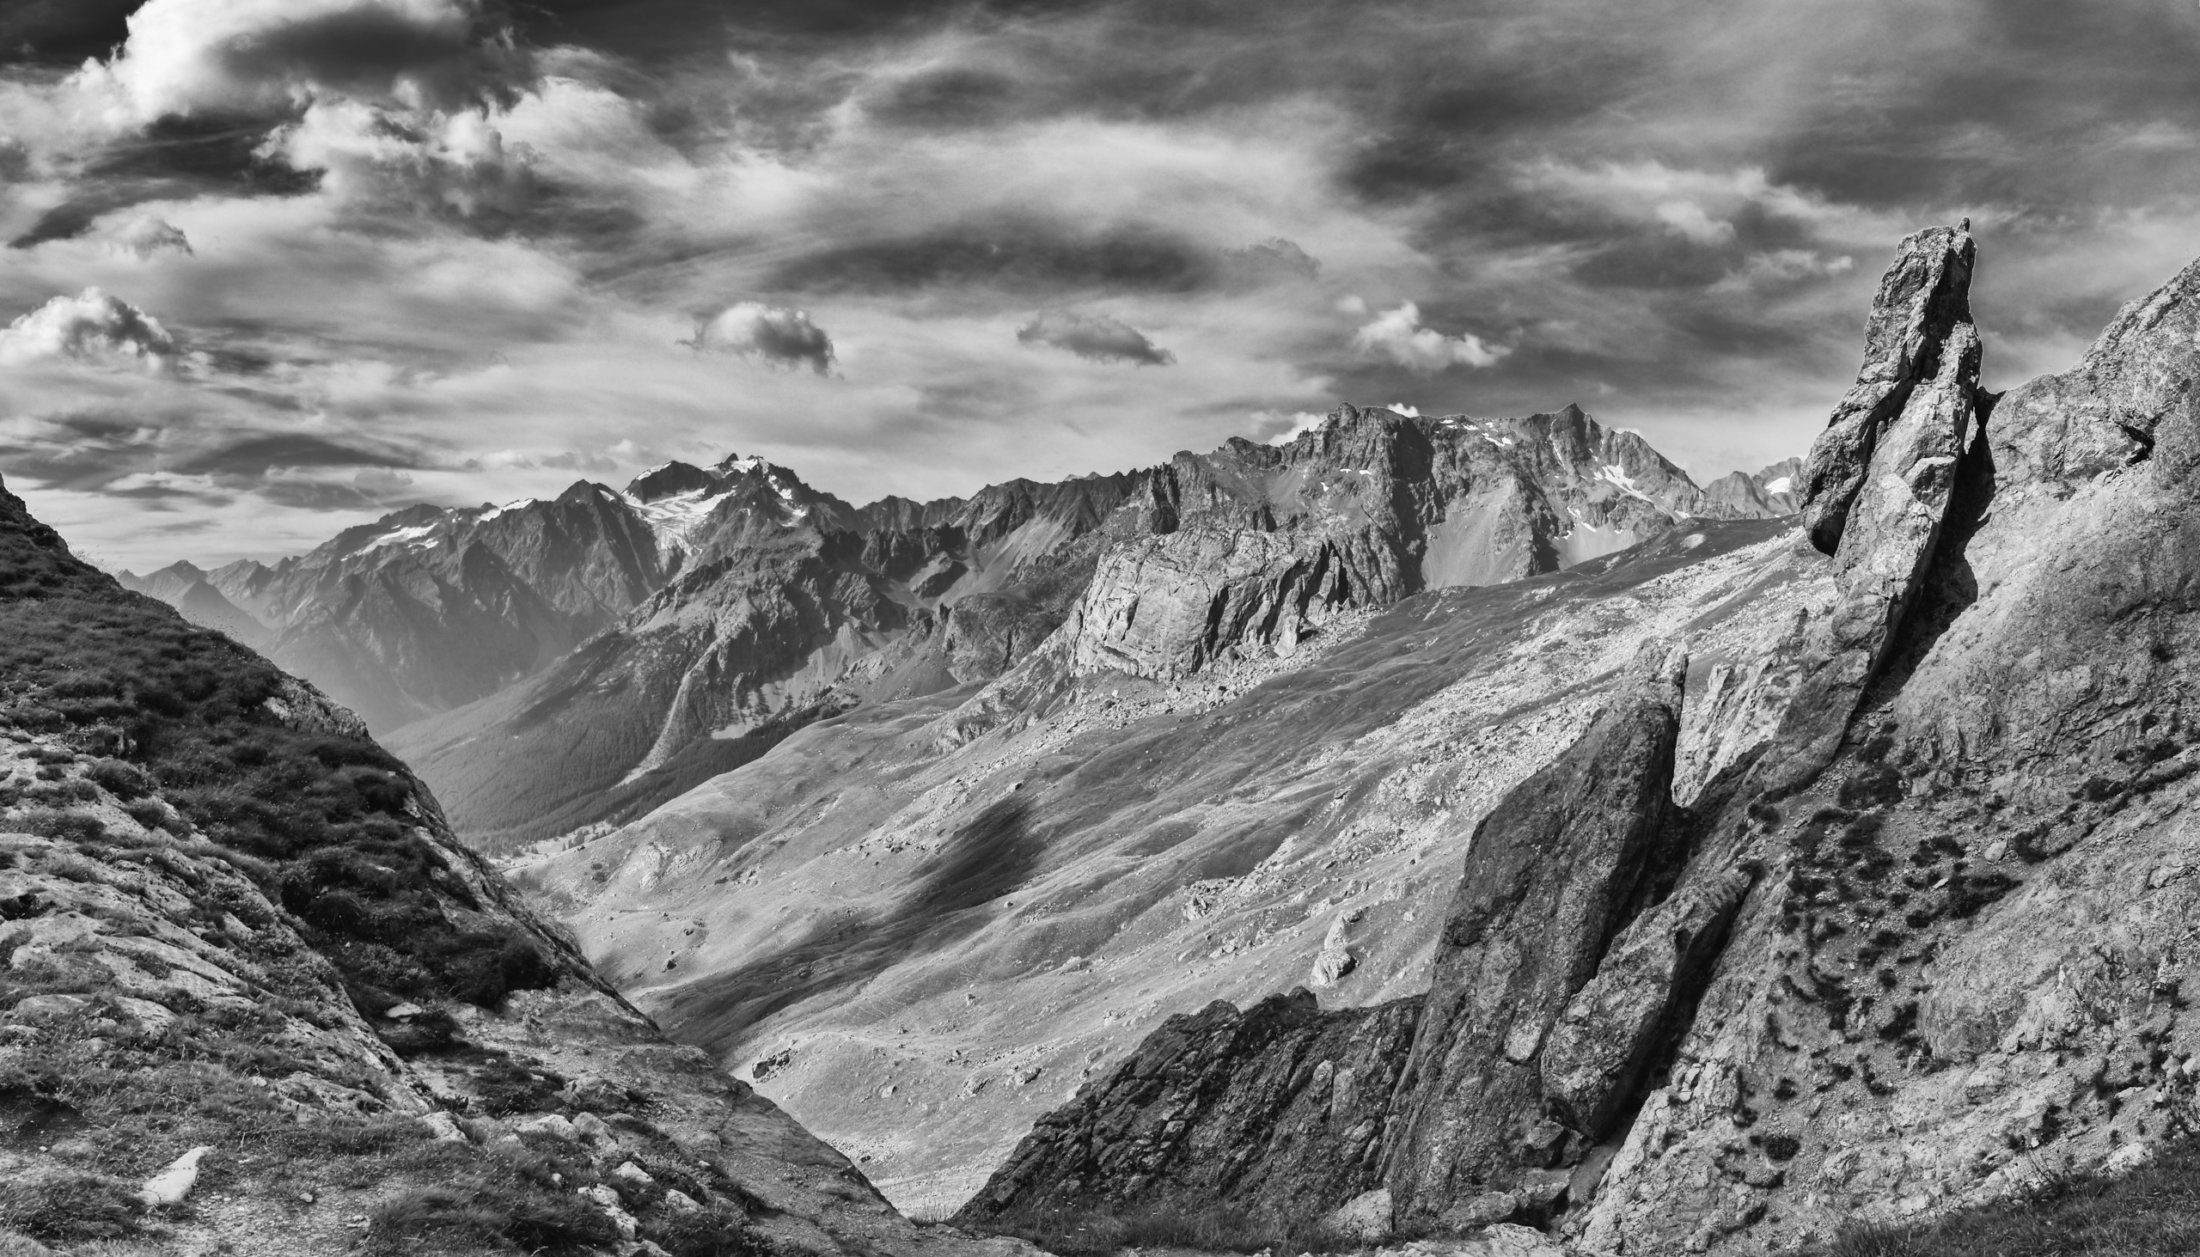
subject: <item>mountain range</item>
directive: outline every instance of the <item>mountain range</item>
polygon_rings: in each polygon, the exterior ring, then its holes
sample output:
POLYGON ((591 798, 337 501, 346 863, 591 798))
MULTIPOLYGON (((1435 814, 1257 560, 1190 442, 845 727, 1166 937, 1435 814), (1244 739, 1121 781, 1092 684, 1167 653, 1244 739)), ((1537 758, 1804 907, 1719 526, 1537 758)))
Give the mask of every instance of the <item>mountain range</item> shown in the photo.
POLYGON ((1068 621, 1056 652, 1071 672, 1106 665, 1153 677, 1190 674, 1222 655, 1293 649, 1340 609, 1383 605, 1425 589, 1493 584, 1554 571, 1625 548, 1687 519, 1766 518, 1793 511, 1793 467, 1730 475, 1704 491, 1633 432, 1608 430, 1575 407, 1518 419, 1424 418, 1347 407, 1282 447, 1240 441, 1139 473, 993 485, 968 498, 849 505, 762 459, 730 457, 710 468, 666 463, 619 490, 583 481, 555 498, 455 510, 418 506, 344 532, 304 557, 203 570, 184 562, 122 583, 255 646, 354 710, 425 776, 468 839, 499 850, 599 823, 631 820, 695 785, 748 761, 809 720, 856 704, 982 684, 1015 667, 1068 621))

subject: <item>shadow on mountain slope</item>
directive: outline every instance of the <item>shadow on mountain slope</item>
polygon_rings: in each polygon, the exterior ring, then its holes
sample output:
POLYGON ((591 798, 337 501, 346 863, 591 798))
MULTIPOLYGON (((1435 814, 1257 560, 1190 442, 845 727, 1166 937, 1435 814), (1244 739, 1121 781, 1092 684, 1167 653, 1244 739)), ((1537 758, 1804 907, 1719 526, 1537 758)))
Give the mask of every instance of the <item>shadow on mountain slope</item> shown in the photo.
POLYGON ((920 885, 887 916, 878 920, 825 918, 798 942, 764 960, 682 987, 666 1003, 689 1042, 722 1043, 754 1024, 815 995, 858 986, 909 956, 938 950, 982 929, 988 918, 973 911, 1020 888, 1037 868, 1045 843, 1032 830, 1032 808, 1027 799, 1009 797, 994 804, 961 829, 923 873, 920 885))

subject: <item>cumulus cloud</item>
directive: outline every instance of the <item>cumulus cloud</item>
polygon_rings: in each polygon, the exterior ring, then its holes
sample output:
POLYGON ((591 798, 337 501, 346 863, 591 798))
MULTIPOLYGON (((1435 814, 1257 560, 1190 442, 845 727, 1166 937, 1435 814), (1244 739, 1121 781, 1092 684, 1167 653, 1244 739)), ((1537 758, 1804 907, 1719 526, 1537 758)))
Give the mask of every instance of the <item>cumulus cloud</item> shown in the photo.
POLYGON ((74 360, 132 364, 156 371, 168 368, 179 351, 175 340, 159 322, 138 308, 95 287, 74 297, 58 296, 0 329, 0 364, 23 365, 42 360, 74 360))
POLYGON ((295 170, 323 172, 324 190, 348 203, 423 206, 471 218, 493 211, 515 212, 524 205, 532 184, 526 151, 508 151, 499 131, 483 112, 431 113, 405 117, 359 101, 335 101, 310 105, 297 122, 278 129, 261 148, 262 155, 279 157, 295 170))
MULTIPOLYGON (((1491 367, 1511 352, 1510 347, 1488 343, 1468 332, 1451 337, 1421 324, 1421 313, 1415 302, 1407 301, 1392 310, 1378 312, 1373 319, 1356 330, 1351 343, 1359 352, 1383 357, 1418 374, 1431 374, 1459 365, 1477 368, 1491 367)), ((1353 297, 1343 306, 1349 313, 1363 313, 1368 309, 1362 301, 1353 297)))
POLYGON ((719 352, 756 359, 778 367, 797 369, 807 366, 820 376, 829 374, 836 358, 834 343, 827 332, 813 322, 808 312, 744 301, 700 323, 692 340, 683 343, 699 351, 719 352))
POLYGON ((1319 426, 1327 418, 1324 414, 1312 411, 1287 412, 1274 410, 1259 411, 1253 415, 1252 433, 1255 438, 1268 445, 1277 446, 1290 444, 1301 434, 1319 426))
POLYGON ((88 84, 112 87, 137 122, 208 112, 265 113, 295 109, 331 95, 416 108, 456 108, 490 94, 506 79, 519 54, 506 41, 482 38, 481 7, 473 0, 149 0, 128 19, 129 37, 119 57, 83 72, 88 84))
POLYGON ((1017 340, 1024 345, 1049 345, 1094 361, 1119 361, 1142 365, 1172 365, 1176 360, 1172 353, 1155 345, 1144 333, 1112 316, 1084 314, 1070 311, 1052 311, 1043 313, 1017 331, 1017 340))

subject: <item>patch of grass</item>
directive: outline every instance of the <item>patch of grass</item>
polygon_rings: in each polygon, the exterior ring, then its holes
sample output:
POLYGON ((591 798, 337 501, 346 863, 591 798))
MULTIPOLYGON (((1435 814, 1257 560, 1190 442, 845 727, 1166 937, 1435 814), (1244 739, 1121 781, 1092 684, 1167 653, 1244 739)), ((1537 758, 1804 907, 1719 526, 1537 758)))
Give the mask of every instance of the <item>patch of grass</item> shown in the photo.
POLYGON ((2165 1149, 2155 1161, 2123 1177, 2079 1176, 2053 1180, 2030 1198, 1957 1211, 1929 1224, 1858 1225, 1845 1230, 1813 1257, 2186 1257, 2200 1251, 2200 1144, 2188 1142, 2165 1149))
POLYGON ((123 1238, 137 1233, 141 1207, 134 1197, 134 1188, 120 1180, 99 1174, 63 1171, 25 1180, 0 1182, 0 1224, 41 1240, 78 1241, 123 1238))
POLYGON ((718 1207, 692 1213, 675 1215, 643 1228, 643 1234, 675 1257, 769 1257, 772 1249, 747 1227, 746 1220, 718 1207))
POLYGON ((605 1214, 569 1192, 537 1190, 516 1175, 484 1166, 452 1186, 420 1189, 401 1196, 372 1213, 364 1252, 369 1254, 518 1252, 532 1254, 576 1254, 614 1243, 619 1235, 605 1214))
MULTIPOLYGON (((16 498, 0 494, 0 625, 0 723, 58 738, 85 753, 41 748, 37 760, 54 775, 92 755, 88 777, 129 803, 159 792, 182 816, 164 827, 194 827, 235 857, 238 867, 305 922, 308 942, 332 957, 348 979, 369 981, 414 999, 498 1004, 510 990, 553 985, 558 972, 525 932, 486 919, 467 884, 420 830, 433 808, 403 765, 365 736, 294 724, 283 715, 296 696, 281 671, 221 633, 192 626, 164 604, 123 591, 106 575, 72 557, 55 533, 30 518, 16 498)), ((87 818, 33 813, 28 828, 72 841, 99 842, 87 818)), ((33 804, 77 802, 90 783, 69 778, 30 786, 22 797, 33 804)), ((168 819, 151 813, 132 813, 152 825, 168 819)))
POLYGON ((1256 1218, 1241 1210, 1218 1206, 1195 1208, 1165 1204, 1135 1210, 1045 1209, 1011 1213, 967 1225, 987 1232, 1023 1239, 1061 1257, 1096 1257, 1129 1248, 1179 1248, 1210 1252, 1256 1253, 1265 1250, 1294 1253, 1346 1252, 1367 1246, 1322 1231, 1316 1218, 1295 1219, 1288 1225, 1256 1218))

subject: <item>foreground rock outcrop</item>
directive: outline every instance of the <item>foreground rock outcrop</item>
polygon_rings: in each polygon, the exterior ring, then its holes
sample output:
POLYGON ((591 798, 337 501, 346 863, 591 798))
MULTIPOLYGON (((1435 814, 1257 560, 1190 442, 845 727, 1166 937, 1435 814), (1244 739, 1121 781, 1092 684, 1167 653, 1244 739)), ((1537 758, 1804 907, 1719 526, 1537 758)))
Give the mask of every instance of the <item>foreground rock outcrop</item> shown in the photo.
MULTIPOLYGON (((1673 748, 1661 725, 1614 753, 1610 711, 1549 770, 1599 775, 1563 794, 1529 778, 1475 832, 1398 1084, 1382 1107, 1354 1111, 1359 1130, 1382 1130, 1381 1176, 1298 1174, 1297 1210, 1365 1209, 1379 1186, 1404 1229, 1439 1233, 1506 1218, 1549 1226, 1592 1253, 1765 1252, 1829 1238, 1851 1220, 1913 1217, 2018 1191, 2048 1175, 2134 1166, 2200 1125, 2200 1021, 2180 994, 2199 978, 2184 940, 2200 896, 2193 702, 2200 610, 2188 595, 2200 568, 2199 265, 2123 312, 2077 367, 1993 398, 1980 393, 1968 295, 1974 248, 1965 229, 1934 228, 1906 239, 1871 312, 1864 369, 1805 464, 1804 535, 1829 596, 1798 630, 1798 659, 1786 680, 1734 659, 1701 692, 1733 722, 1770 733, 1716 770, 1682 811, 1665 794, 1673 748), (1761 699, 1752 715, 1722 696, 1743 691, 1761 699)), ((1042 1201, 1119 1202, 1133 1175, 1146 1195, 1188 1192, 1257 1212, 1278 1208, 1258 1158, 1228 1170, 1156 1154, 1220 1114, 1284 1116, 1242 1135, 1283 1167, 1370 1162, 1272 1088, 1283 1059, 1251 1051, 1221 1067, 1186 1049, 1189 1022, 1132 1057, 1216 1081, 1168 1127, 1126 1067, 1044 1122, 964 1215, 1000 1218, 1042 1201)), ((1362 1026, 1379 1010, 1319 1011, 1299 1004, 1303 1025, 1362 1026)), ((1354 1059, 1355 1072, 1396 1068, 1389 1059, 1354 1059)), ((1410 999, 1380 1015, 1416 1016, 1410 999)))
POLYGON ((979 1252, 989 1243, 908 1224, 845 1159, 698 1052, 669 1043, 449 832, 432 797, 345 712, 220 634, 194 627, 79 561, 12 496, 0 491, 0 861, 0 1242, 72 1244, 141 1236, 168 1252, 339 1252, 364 1238, 407 1251, 783 1251, 821 1254, 979 1252), (199 1149, 188 1177, 160 1175, 199 1149))

